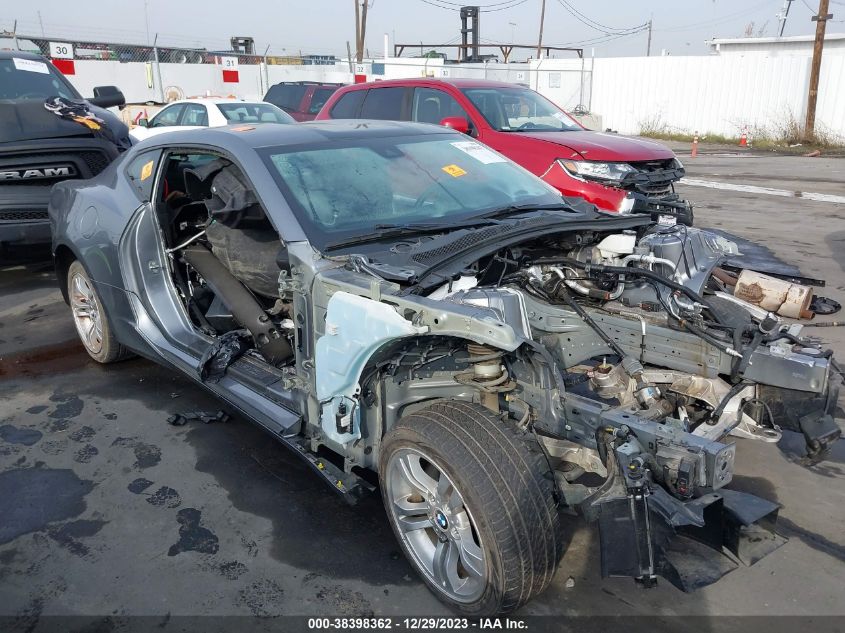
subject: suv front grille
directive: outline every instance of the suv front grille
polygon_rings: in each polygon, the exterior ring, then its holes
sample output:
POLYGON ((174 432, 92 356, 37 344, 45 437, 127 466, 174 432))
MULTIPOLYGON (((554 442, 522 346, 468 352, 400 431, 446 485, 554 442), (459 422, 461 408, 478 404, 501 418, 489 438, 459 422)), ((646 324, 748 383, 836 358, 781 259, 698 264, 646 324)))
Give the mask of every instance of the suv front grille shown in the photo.
POLYGON ((37 221, 45 221, 49 219, 47 210, 25 209, 23 210, 18 209, 14 210, 0 210, 0 222, 14 222, 37 221))
POLYGON ((85 179, 93 177, 102 172, 109 164, 111 160, 105 152, 94 149, 84 149, 76 150, 68 149, 48 152, 40 151, 21 153, 0 153, 0 172, 8 171, 14 173, 22 173, 26 170, 30 169, 38 171, 53 167, 67 167, 71 175, 42 176, 31 178, 5 178, 0 181, 0 186, 23 186, 48 188, 58 182, 68 180, 85 179))
POLYGON ((90 172, 91 177, 95 176, 104 170, 109 165, 110 161, 106 155, 98 151, 82 151, 77 154, 82 157, 90 172))

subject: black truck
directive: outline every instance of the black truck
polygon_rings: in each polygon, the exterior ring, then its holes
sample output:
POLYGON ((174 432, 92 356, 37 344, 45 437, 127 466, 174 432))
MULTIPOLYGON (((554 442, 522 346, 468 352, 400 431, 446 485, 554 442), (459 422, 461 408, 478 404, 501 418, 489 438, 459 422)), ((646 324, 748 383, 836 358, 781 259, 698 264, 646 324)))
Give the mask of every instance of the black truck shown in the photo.
POLYGON ((0 259, 15 258, 20 254, 38 252, 37 246, 49 245, 51 237, 47 209, 52 185, 63 180, 89 178, 98 174, 131 144, 127 126, 115 115, 104 108, 124 105, 125 100, 121 92, 113 86, 94 88, 94 98, 85 100, 62 74, 45 58, 39 55, 17 51, 0 51, 0 259))

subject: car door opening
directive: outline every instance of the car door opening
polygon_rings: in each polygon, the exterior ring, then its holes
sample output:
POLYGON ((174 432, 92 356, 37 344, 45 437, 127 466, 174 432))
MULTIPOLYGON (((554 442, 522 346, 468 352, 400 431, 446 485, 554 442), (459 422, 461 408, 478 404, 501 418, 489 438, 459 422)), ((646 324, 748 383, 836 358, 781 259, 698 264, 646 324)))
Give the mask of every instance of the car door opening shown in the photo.
POLYGON ((254 349, 269 363, 279 366, 292 358, 293 323, 289 320, 290 304, 281 299, 278 288, 279 273, 289 268, 286 251, 252 188, 240 169, 230 161, 217 155, 172 153, 162 171, 159 200, 156 209, 166 249, 172 260, 175 287, 194 325, 202 333, 216 338, 239 329, 246 329, 251 336, 254 349))

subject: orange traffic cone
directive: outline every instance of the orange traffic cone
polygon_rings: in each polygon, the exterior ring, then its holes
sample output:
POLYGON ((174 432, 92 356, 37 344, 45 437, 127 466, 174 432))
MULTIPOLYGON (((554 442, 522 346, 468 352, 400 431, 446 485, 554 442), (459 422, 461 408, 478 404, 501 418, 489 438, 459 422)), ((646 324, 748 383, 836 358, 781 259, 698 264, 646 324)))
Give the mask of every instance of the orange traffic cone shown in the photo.
POLYGON ((698 145, 699 141, 698 136, 698 132, 696 131, 693 138, 691 154, 691 158, 695 158, 697 156, 698 150, 698 145))
POLYGON ((744 127, 742 131, 742 132, 739 144, 740 147, 747 147, 748 145, 748 139, 747 128, 744 127))

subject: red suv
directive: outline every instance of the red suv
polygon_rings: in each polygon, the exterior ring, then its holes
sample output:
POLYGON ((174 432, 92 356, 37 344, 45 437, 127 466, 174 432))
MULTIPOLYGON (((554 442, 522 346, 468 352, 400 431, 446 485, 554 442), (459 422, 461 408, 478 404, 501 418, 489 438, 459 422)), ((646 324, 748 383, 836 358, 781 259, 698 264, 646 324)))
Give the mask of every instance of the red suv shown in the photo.
POLYGON ((651 213, 657 220, 673 217, 686 224, 692 224, 692 206, 674 193, 674 185, 685 173, 682 165, 670 149, 656 142, 587 130, 550 101, 535 91, 513 84, 482 80, 402 79, 346 86, 334 92, 317 116, 317 120, 347 118, 405 120, 443 125, 464 132, 491 147, 540 177, 566 195, 580 197, 608 211, 651 213))
POLYGON ((330 96, 343 84, 335 83, 300 82, 283 82, 271 86, 263 100, 277 106, 285 111, 298 122, 313 120, 330 96))

